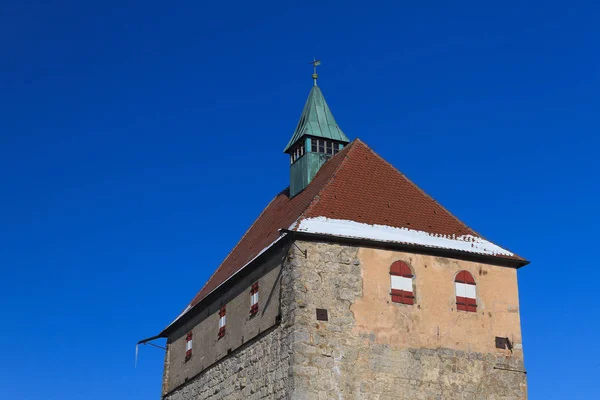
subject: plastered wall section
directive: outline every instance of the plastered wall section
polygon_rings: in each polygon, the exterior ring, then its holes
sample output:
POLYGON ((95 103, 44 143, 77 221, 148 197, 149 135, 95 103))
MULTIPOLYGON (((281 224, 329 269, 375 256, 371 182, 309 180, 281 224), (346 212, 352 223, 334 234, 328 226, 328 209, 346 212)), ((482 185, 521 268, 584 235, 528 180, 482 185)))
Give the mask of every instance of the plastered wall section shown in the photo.
POLYGON ((514 269, 460 260, 401 252, 312 242, 296 242, 297 246, 308 253, 306 258, 297 250, 290 258, 296 291, 295 330, 293 348, 293 399, 462 399, 466 400, 493 399, 527 399, 527 385, 522 353, 516 273, 514 269), (396 260, 406 261, 415 272, 414 287, 417 304, 410 306, 391 302, 389 266, 396 260), (455 309, 454 275, 463 269, 471 271, 477 283, 478 313, 469 313, 455 309), (514 351, 495 349, 495 336, 508 336, 515 345, 514 351), (328 310, 328 321, 317 321, 316 308, 328 310))
POLYGON ((506 354, 512 357, 522 357, 522 344, 520 324, 517 273, 516 269, 441 257, 363 248, 356 253, 362 267, 363 293, 350 307, 356 319, 355 331, 373 333, 376 342, 399 348, 436 348, 441 347, 473 352, 506 354), (391 302, 389 266, 396 260, 405 261, 413 271, 413 292, 415 296, 415 304, 410 306, 391 302), (477 312, 456 311, 455 275, 462 270, 470 272, 476 280, 477 312), (513 352, 495 349, 495 336, 509 338, 514 345, 513 352))
POLYGON ((284 252, 276 254, 221 296, 217 301, 207 305, 191 320, 168 337, 167 345, 168 349, 165 364, 165 371, 163 379, 163 396, 184 384, 198 374, 266 331, 275 325, 280 311, 280 288, 281 268, 284 252), (255 316, 250 316, 250 293, 251 285, 255 282, 259 282, 259 310, 255 316), (219 319, 219 311, 222 306, 226 306, 226 335, 222 338, 218 339, 219 319), (192 356, 190 360, 185 361, 186 345, 186 336, 191 330, 193 337, 192 356))

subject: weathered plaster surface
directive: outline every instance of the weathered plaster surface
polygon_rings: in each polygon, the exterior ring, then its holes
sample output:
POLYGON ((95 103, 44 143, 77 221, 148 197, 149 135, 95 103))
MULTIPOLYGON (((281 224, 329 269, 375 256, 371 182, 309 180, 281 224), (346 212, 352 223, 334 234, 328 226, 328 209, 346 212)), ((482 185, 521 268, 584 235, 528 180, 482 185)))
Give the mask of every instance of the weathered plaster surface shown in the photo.
MULTIPOLYGON (((521 338, 516 270, 467 261, 400 252, 361 248, 356 256, 362 265, 363 285, 363 297, 357 298, 351 308, 356 320, 355 330, 360 333, 374 333, 376 343, 387 344, 395 348, 447 348, 475 352, 500 352, 495 347, 494 336, 508 337, 520 348, 521 338), (415 276, 413 282, 416 299, 415 306, 391 303, 389 266, 396 260, 402 260, 410 265, 415 276), (456 305, 454 281, 456 273, 461 270, 468 270, 474 277, 477 284, 477 313, 457 311, 456 305)), ((514 357, 522 357, 522 350, 518 348, 512 353, 507 350, 500 353, 514 357)))
POLYGON ((504 368, 523 371, 522 353, 497 350, 494 346, 494 335, 508 334, 520 342, 519 317, 507 310, 508 306, 517 307, 515 270, 430 257, 337 245, 304 242, 297 245, 308 252, 308 259, 295 255, 294 273, 302 288, 297 299, 299 308, 295 319, 300 333, 294 345, 294 398, 305 399, 526 399, 526 379, 524 373, 497 369, 504 368), (416 271, 417 304, 413 307, 389 303, 389 265, 396 259, 406 259, 416 271), (481 312, 470 315, 455 310, 453 286, 454 274, 462 269, 473 271, 481 290, 481 312), (315 308, 326 308, 329 314, 329 322, 316 321, 315 308))

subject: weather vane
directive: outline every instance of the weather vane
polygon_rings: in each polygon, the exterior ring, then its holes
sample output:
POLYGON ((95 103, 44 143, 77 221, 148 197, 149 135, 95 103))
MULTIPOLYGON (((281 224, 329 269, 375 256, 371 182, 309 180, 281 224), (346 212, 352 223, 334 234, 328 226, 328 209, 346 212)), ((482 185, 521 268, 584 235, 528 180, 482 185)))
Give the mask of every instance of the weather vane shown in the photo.
POLYGON ((314 69, 314 71, 312 77, 314 81, 314 84, 316 87, 317 83, 318 76, 317 72, 317 68, 315 68, 321 64, 321 62, 320 60, 316 60, 316 58, 314 58, 312 62, 309 62, 309 64, 312 64, 314 69))

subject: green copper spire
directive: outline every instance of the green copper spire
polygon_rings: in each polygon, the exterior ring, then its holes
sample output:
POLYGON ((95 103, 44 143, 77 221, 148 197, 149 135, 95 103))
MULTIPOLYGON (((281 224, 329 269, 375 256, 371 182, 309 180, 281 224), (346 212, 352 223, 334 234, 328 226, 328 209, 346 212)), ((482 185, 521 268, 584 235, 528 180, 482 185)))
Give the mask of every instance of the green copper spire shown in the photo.
POLYGON ((305 135, 333 140, 349 144, 349 140, 337 124, 325 99, 320 89, 316 84, 316 77, 315 83, 310 92, 299 121, 293 135, 284 150, 287 153, 289 149, 305 135))
POLYGON ((332 156, 338 153, 350 141, 338 126, 317 83, 318 76, 315 69, 321 62, 316 59, 311 63, 314 67, 314 72, 312 76, 314 84, 310 92, 297 126, 292 137, 283 151, 291 156, 290 196, 294 196, 305 188, 312 180, 321 166, 332 156))

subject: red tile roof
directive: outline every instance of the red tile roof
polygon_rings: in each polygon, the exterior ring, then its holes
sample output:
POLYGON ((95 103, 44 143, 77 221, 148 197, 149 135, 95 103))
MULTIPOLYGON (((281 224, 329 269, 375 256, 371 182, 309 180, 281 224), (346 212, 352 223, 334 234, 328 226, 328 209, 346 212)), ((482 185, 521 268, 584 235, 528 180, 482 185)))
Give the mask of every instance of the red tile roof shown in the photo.
MULTIPOLYGON (((357 138, 338 154, 323 165, 313 180, 302 192, 290 199, 287 189, 277 195, 263 211, 204 286, 191 302, 190 307, 195 305, 249 262, 280 237, 279 229, 289 229, 295 222, 305 218, 322 217, 417 230, 441 235, 470 235, 481 237, 421 190, 406 177, 357 138)), ((518 256, 510 257, 498 255, 499 258, 509 258, 526 261, 518 256)))

